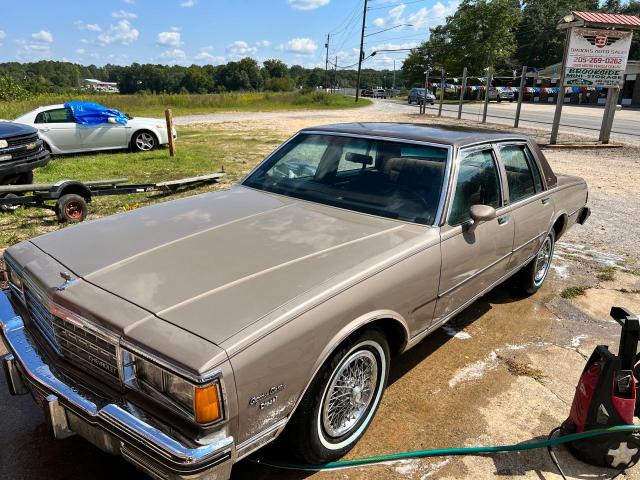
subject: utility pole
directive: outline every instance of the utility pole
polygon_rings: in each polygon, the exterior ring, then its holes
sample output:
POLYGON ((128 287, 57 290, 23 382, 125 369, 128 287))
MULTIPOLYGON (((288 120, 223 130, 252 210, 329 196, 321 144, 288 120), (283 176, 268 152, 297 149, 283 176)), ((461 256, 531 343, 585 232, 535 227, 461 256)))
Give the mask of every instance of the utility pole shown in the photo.
POLYGON ((358 102, 360 94, 360 88, 361 68, 364 55, 364 35, 365 31, 366 17, 368 5, 368 0, 364 0, 363 18, 362 21, 361 37, 359 54, 359 58, 357 75, 356 94, 355 101, 358 102))
POLYGON ((395 93, 396 83, 396 67, 395 58, 393 61, 393 78, 392 89, 395 93))
POLYGON ((335 58, 334 69, 334 77, 333 81, 334 93, 336 92, 337 86, 337 66, 338 58, 337 54, 335 58))
POLYGON ((327 39, 325 45, 326 52, 325 63, 325 82, 324 80, 325 87, 325 91, 327 90, 329 82, 328 67, 329 43, 330 45, 330 34, 327 34, 327 39))

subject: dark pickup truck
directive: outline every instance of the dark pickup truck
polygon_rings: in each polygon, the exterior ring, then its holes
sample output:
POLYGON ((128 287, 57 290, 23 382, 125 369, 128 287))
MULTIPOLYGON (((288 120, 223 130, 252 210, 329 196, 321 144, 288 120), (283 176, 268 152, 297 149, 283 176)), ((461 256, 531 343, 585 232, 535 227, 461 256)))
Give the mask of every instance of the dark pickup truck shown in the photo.
POLYGON ((29 184, 33 182, 33 169, 47 164, 50 157, 49 152, 45 149, 36 129, 26 125, 0 121, 0 185, 17 184, 29 184))

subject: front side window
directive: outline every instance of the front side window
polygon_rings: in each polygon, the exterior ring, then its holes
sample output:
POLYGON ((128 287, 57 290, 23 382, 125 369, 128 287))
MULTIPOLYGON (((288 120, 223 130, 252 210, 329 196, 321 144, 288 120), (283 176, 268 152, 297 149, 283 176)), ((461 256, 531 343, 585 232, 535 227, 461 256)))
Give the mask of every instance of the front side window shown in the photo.
POLYGON ((470 208, 474 205, 486 205, 497 208, 501 205, 500 182, 498 172, 492 149, 464 153, 460 162, 454 197, 448 220, 449 225, 458 225, 470 220, 470 208))
POLYGON ((324 204, 385 217, 422 224, 432 224, 439 204, 448 152, 446 147, 411 144, 373 139, 317 134, 299 134, 254 171, 243 183, 249 187, 324 204))
POLYGON ((502 159, 506 172, 507 181, 509 189, 509 199, 513 203, 532 196, 538 191, 542 191, 542 185, 540 175, 524 145, 508 145, 502 147, 500 151, 502 159))

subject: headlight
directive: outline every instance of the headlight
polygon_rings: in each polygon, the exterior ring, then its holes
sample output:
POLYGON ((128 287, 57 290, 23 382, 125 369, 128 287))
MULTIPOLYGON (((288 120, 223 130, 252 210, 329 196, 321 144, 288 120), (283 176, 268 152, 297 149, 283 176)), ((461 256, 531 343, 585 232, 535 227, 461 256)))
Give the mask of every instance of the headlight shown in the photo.
POLYGON ((8 144, 7 140, 3 139, 0 139, 0 148, 4 148, 8 147, 8 144))
POLYGON ((182 412, 200 424, 210 424, 222 418, 221 389, 219 381, 217 380, 204 386, 197 385, 174 374, 160 367, 149 361, 129 352, 123 351, 123 360, 125 384, 132 389, 142 392, 160 401, 167 399, 182 412))

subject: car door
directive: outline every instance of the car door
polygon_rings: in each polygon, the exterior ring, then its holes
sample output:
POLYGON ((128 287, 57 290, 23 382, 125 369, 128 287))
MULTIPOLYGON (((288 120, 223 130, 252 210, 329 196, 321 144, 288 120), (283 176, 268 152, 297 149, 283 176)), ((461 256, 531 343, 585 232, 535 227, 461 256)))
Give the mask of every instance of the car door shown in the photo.
POLYGON ((498 148, 505 173, 508 192, 508 209, 514 221, 515 229, 513 254, 508 268, 515 268, 523 264, 537 252, 551 224, 554 213, 554 206, 550 197, 544 187, 542 177, 532 152, 525 142, 499 144, 498 148))
POLYGON ((118 123, 103 123, 98 125, 81 125, 80 129, 83 145, 86 150, 115 148, 127 148, 126 130, 126 126, 118 123))
POLYGON ((37 114, 35 121, 35 126, 52 145, 64 152, 78 150, 82 150, 82 141, 79 126, 75 121, 71 109, 67 108, 56 108, 43 111, 37 114))
POLYGON ((441 229, 441 242, 442 262, 441 277, 434 321, 438 322, 459 310, 493 285, 505 275, 512 251, 514 234, 514 225, 509 214, 505 212, 502 172, 497 159, 497 153, 491 145, 482 146, 461 150, 458 154, 454 180, 445 222, 441 229), (477 204, 488 205, 496 209, 496 218, 471 226, 470 207, 477 204))

